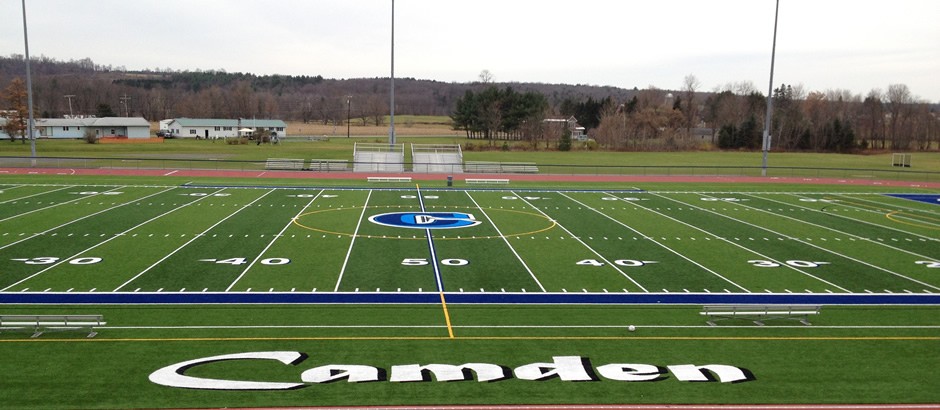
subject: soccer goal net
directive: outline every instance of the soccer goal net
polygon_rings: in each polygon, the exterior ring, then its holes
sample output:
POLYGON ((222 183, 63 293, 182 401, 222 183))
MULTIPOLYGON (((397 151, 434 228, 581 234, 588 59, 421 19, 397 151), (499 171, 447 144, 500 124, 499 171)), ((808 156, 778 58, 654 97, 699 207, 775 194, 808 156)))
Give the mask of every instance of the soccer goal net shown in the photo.
POLYGON ((912 154, 908 153, 894 153, 892 157, 892 166, 901 167, 911 167, 911 162, 912 154))

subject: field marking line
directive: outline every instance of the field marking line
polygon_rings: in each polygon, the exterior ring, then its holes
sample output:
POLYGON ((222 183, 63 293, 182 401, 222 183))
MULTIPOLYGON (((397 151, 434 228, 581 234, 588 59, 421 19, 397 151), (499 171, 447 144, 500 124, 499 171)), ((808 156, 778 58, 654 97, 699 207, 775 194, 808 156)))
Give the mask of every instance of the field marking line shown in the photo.
MULTIPOLYGON (((14 198, 0 202, 0 204, 5 204, 10 202, 15 201, 26 199, 37 196, 75 187, 76 186, 65 186, 65 187, 48 191, 45 191, 34 194, 28 195, 21 197, 14 198)), ((23 187, 28 185, 18 185, 4 190, 8 191, 17 188, 23 187)))
MULTIPOLYGON (((739 219, 713 211, 705 210, 707 212, 722 216, 728 219, 764 230, 800 243, 805 245, 869 267, 910 281, 940 291, 940 287, 908 277, 890 270, 840 253, 805 241, 791 235, 786 235, 765 227, 761 227, 739 219)), ((806 224, 818 226, 807 221, 802 221, 800 219, 778 214, 739 203, 735 204, 745 208, 749 208, 760 212, 806 224)), ((678 200, 669 198, 672 201, 684 204, 688 206, 703 209, 678 200)))
POLYGON ((324 191, 322 188, 319 193, 310 200, 272 239, 265 247, 248 265, 230 285, 225 290, 225 292, 229 292, 247 273, 262 257, 270 248, 296 220, 324 191))
MULTIPOLYGON (((630 230, 644 238, 652 242, 671 253, 716 276, 747 293, 752 293, 750 290, 725 277, 719 273, 712 270, 658 241, 648 235, 644 234, 636 229, 627 225, 620 221, 594 208, 563 193, 560 194, 586 208, 591 210, 630 230)), ((627 202, 621 198, 617 197, 620 201, 627 202)), ((605 195, 613 195, 605 192, 605 195)), ((668 217, 666 218, 673 219, 668 217)))
MULTIPOLYGON (((505 236, 494 222, 488 215, 487 213, 470 194, 468 190, 464 192, 483 215, 490 223, 490 224, 515 256, 530 275, 543 293, 547 291, 546 290, 540 281, 523 259, 517 252, 505 236)), ((554 227, 553 223, 552 227, 554 227)))
POLYGON ((917 218, 928 218, 926 217, 918 217, 913 214, 902 211, 891 211, 884 216, 891 221, 906 225, 930 229, 940 229, 940 225, 931 221, 927 221, 917 218))
MULTIPOLYGON (((799 241, 799 240, 789 235, 785 235, 767 228, 739 220, 735 218, 688 203, 667 196, 656 194, 652 194, 658 197, 709 213, 764 231, 770 232, 781 237, 785 237, 799 241)), ((855 293, 850 290, 834 283, 805 271, 797 267, 784 263, 771 257, 767 257, 767 259, 778 263, 783 267, 792 270, 826 284, 847 293, 855 293)), ((702 194, 710 197, 712 195, 702 194)))
MULTIPOLYGON (((841 215, 823 212, 824 211, 798 205, 793 205, 788 203, 754 195, 744 194, 747 196, 790 206, 797 208, 805 209, 809 211, 823 214, 829 216, 835 216, 855 222, 895 231, 909 235, 934 240, 935 238, 926 237, 898 229, 878 224, 841 215)), ((889 248, 893 250, 926 259, 936 259, 936 258, 919 254, 915 252, 895 247, 886 243, 877 242, 867 238, 833 228, 816 224, 805 220, 804 223, 825 229, 870 243, 875 244, 889 248)))
MULTIPOLYGON (((160 218, 175 212, 211 196, 207 195, 153 217, 121 232, 113 235, 107 239, 66 258, 63 258, 57 262, 0 290, 0 292, 6 291, 13 287, 18 285, 42 274, 80 256, 81 255, 107 243, 160 218)), ((221 192, 224 188, 213 193, 213 194, 221 192)))
POLYGON ((442 306, 448 335, 451 340, 455 338, 454 332, 449 313, 446 302, 444 292, 439 292, 442 306))
POLYGON ((350 244, 346 254, 334 288, 334 292, 338 292, 348 264, 359 230, 370 200, 373 191, 370 188, 364 203, 356 226, 350 241, 350 244))
MULTIPOLYGON (((627 202, 634 206, 637 206, 651 212, 689 227, 716 238, 726 243, 737 247, 760 257, 774 262, 781 263, 781 266, 785 265, 774 258, 765 255, 755 250, 751 249, 701 228, 657 211, 634 202, 630 202, 620 198, 621 201, 627 202)), ((847 292, 852 293, 848 290, 840 287, 808 273, 799 270, 798 268, 787 265, 790 268, 798 272, 823 282, 847 292)), ((617 197, 615 194, 611 196, 617 197)))
MULTIPOLYGON (((882 207, 890 209, 901 209, 913 212, 919 212, 934 215, 940 215, 940 213, 933 210, 915 208, 898 204, 891 204, 859 197, 858 198, 852 198, 859 201, 869 202, 877 205, 872 205, 869 207, 882 207)), ((877 193, 879 198, 890 198, 894 200, 898 200, 905 205, 913 202, 911 200, 892 196, 881 193, 877 193)), ((844 194, 829 194, 842 197, 848 196, 844 194)), ((883 211, 884 209, 875 208, 883 211)))
MULTIPOLYGON (((436 248, 435 248, 433 240, 433 235, 430 228, 426 228, 425 231, 428 246, 430 254, 430 265, 432 266, 434 273, 438 292, 444 293, 444 287, 439 264, 437 260, 436 248)), ((416 185, 417 198, 419 200, 420 210, 423 214, 427 211, 424 203, 422 194, 419 185, 416 185)))
MULTIPOLYGON (((649 293, 649 291, 639 283, 612 263, 598 252, 581 240, 579 236, 575 235, 562 224, 557 222, 555 219, 550 217, 546 213, 518 194, 514 190, 509 192, 520 199, 532 208, 543 214, 544 216, 557 223, 557 226, 564 230, 572 239, 574 239, 599 258, 603 260, 606 264, 621 274, 645 293, 649 293)), ((561 191, 553 191, 555 192, 564 195, 561 191)))
MULTIPOLYGON (((855 202, 842 201, 842 203, 847 204, 855 208, 864 210, 868 212, 881 214, 891 220, 895 222, 927 229, 938 229, 940 225, 933 222, 934 221, 940 221, 940 219, 934 218, 927 216, 921 216, 916 213, 916 210, 904 209, 897 210, 883 209, 876 208, 868 205, 855 202), (906 222, 894 219, 892 215, 901 215, 900 219, 907 219, 912 222, 906 222), (927 224, 930 226, 918 225, 913 222, 927 224), (926 221, 918 218, 925 218, 933 221, 926 221), (874 208, 874 210, 866 209, 867 208, 874 208)), ((936 238, 902 230, 885 225, 884 228, 895 230, 914 236, 935 241, 939 240, 936 238)), ((931 211, 929 214, 934 215, 931 211)))
POLYGON ((479 341, 674 341, 940 341, 940 336, 803 336, 799 337, 745 336, 637 336, 633 335, 615 336, 463 336, 452 338, 445 336, 317 336, 295 337, 208 337, 174 338, 104 338, 100 336, 96 338, 80 338, 46 339, 39 338, 17 339, 0 339, 0 343, 73 343, 77 342, 92 343, 161 342, 212 342, 235 341, 245 342, 268 341, 451 341, 456 340, 479 341))
MULTIPOLYGON (((549 219, 553 221, 573 239, 579 243, 596 256, 602 260, 609 266, 626 278, 635 285, 642 291, 646 293, 651 292, 638 282, 617 267, 617 265, 612 263, 606 258, 587 244, 581 238, 570 231, 563 225, 554 218, 551 217, 528 200, 514 191, 509 191, 511 193, 531 207, 549 219)), ((564 195, 561 191, 553 191, 555 192, 564 195)))
POLYGON ((116 292, 123 288, 143 275, 187 246, 198 239, 204 236, 208 232, 238 213, 247 208, 276 190, 277 189, 272 189, 249 203, 240 207, 235 211, 217 222, 199 234, 193 236, 193 238, 188 241, 160 259, 113 290, 112 292, 116 292))
MULTIPOLYGON (((82 196, 75 199, 62 202, 52 205, 40 208, 33 209, 29 211, 2 219, 0 219, 0 222, 4 222, 13 219, 33 213, 49 209, 63 205, 101 195, 101 193, 97 193, 92 195, 82 196)), ((44 192, 45 193, 58 191, 64 189, 73 188, 76 186, 72 186, 57 190, 44 192)), ((125 187, 116 187, 104 192, 108 192, 123 188, 125 187)))
MULTIPOLYGON (((427 241, 430 253, 431 262, 434 272, 438 290, 440 296, 443 313, 448 333, 450 339, 454 339, 454 333, 445 298, 443 281, 433 240, 433 236, 430 228, 426 228, 426 233, 427 241)), ((422 213, 426 213, 426 208, 423 200, 423 196, 419 185, 415 184, 417 195, 422 213)))
MULTIPOLYGON (((859 201, 871 202, 878 205, 870 205, 858 202, 853 198, 852 201, 843 200, 839 199, 839 203, 860 210, 881 215, 894 222, 921 228, 934 229, 940 229, 940 224, 934 222, 940 220, 929 216, 920 216, 919 211, 931 215, 938 215, 934 212, 901 206, 886 208, 888 204, 858 198, 859 201)), ((914 236, 935 241, 939 239, 910 232, 884 225, 869 223, 874 225, 901 232, 914 236)), ((840 197, 845 197, 845 195, 834 195, 840 197)))
MULTIPOLYGON (((36 237, 77 222, 126 205, 152 197, 174 189, 174 187, 168 187, 167 189, 139 198, 92 213, 51 228, 6 245, 0 246, 0 251, 14 245, 18 244, 36 237)), ((122 187, 118 187, 111 190, 119 189, 122 187)), ((79 199, 85 199, 86 197, 79 199)))
POLYGON ((180 170, 174 170, 172 171, 171 171, 167 173, 163 174, 163 176, 169 176, 174 174, 178 172, 180 170))

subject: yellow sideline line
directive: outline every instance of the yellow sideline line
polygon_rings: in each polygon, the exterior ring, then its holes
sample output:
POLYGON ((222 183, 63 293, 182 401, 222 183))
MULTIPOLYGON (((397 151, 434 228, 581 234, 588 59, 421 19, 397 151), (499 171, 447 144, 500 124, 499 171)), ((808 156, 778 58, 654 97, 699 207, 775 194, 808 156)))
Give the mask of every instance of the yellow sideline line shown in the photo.
POLYGON ((449 338, 454 339, 455 337, 452 326, 446 302, 444 293, 440 291, 441 302, 448 332, 449 338))
POLYGON ((66 342, 209 342, 232 341, 442 341, 447 340, 504 341, 508 340, 549 341, 555 340, 562 341, 602 341, 606 340, 617 341, 637 340, 642 341, 940 341, 940 336, 891 336, 881 337, 877 336, 843 337, 834 336, 806 337, 751 337, 717 336, 709 337, 687 336, 505 336, 467 336, 457 337, 429 336, 425 337, 417 336, 378 336, 372 337, 364 336, 334 337, 253 337, 211 338, 139 338, 91 339, 87 338, 71 339, 3 339, 0 343, 43 343, 66 342))

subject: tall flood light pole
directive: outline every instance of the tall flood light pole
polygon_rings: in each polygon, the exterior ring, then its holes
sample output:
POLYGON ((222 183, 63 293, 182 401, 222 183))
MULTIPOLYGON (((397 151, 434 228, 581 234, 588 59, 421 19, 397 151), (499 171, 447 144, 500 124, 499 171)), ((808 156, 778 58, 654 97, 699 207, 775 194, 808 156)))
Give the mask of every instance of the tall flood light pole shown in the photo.
POLYGON ((768 96, 767 97, 765 122, 763 134, 762 155, 762 170, 761 175, 766 177, 768 164, 768 154, 771 147, 771 135, 772 109, 773 77, 774 73, 775 53, 777 33, 777 25, 779 10, 779 0, 776 3, 771 62, 768 96))
POLYGON ((392 6, 391 17, 391 72, 390 95, 390 117, 389 140, 389 149, 392 150, 396 144, 395 139, 395 87, 394 64, 394 0, 390 1, 392 6))
POLYGON ((25 0, 22 0, 23 25, 24 29, 25 58, 26 68, 26 80, 28 107, 28 116, 27 131, 30 142, 31 150, 31 157, 35 158, 37 154, 36 153, 35 138, 33 130, 34 126, 33 107, 33 102, 31 81, 30 58, 29 54, 25 4, 25 0))

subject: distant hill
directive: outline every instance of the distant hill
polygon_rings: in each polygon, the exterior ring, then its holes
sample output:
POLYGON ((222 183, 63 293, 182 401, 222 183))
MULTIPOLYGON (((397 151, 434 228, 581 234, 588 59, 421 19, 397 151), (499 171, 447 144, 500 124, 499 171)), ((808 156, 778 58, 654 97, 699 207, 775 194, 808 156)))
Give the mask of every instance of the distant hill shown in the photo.
MULTIPOLYGON (((220 71, 130 71, 122 67, 98 65, 90 59, 62 61, 42 56, 31 61, 36 110, 44 117, 59 117, 70 114, 94 115, 104 104, 120 115, 140 115, 152 121, 173 117, 243 117, 276 118, 293 121, 342 122, 348 116, 378 121, 388 112, 389 78, 328 79, 318 75, 305 76, 261 75, 220 71)), ((476 90, 487 86, 510 87, 517 91, 532 91, 544 94, 555 111, 567 100, 577 102, 591 98, 598 101, 609 97, 616 101, 627 101, 639 91, 605 86, 534 83, 453 83, 410 78, 395 78, 396 113, 411 115, 451 115, 456 100, 468 90, 476 90)), ((0 89, 5 88, 14 77, 24 77, 25 63, 21 55, 0 57, 0 89)))

